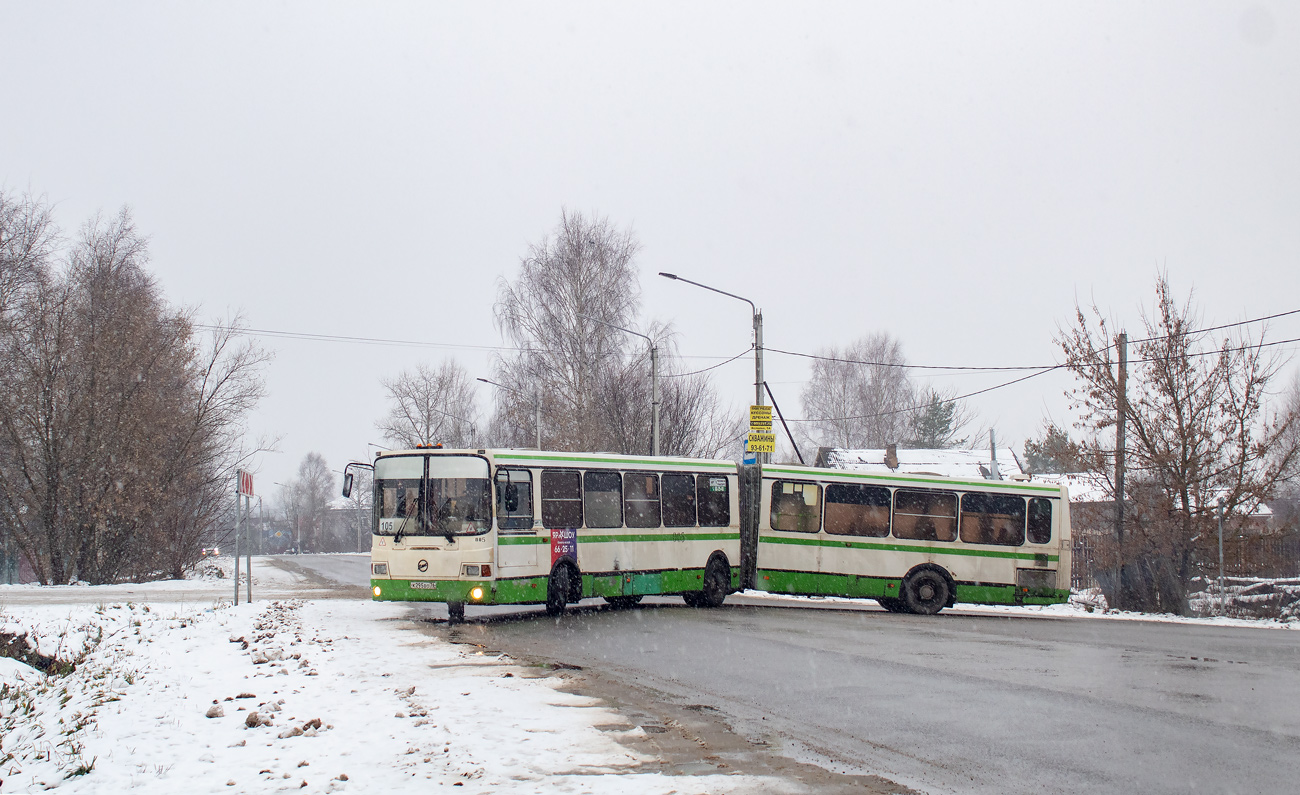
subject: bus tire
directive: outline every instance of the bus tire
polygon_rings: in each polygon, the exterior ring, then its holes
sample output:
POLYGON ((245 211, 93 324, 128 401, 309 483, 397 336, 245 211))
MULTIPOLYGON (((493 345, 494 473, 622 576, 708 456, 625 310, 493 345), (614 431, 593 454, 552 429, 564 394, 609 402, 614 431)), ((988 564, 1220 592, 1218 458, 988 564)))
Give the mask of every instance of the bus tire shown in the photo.
POLYGON ((448 616, 448 625, 463 623, 465 618, 465 603, 461 602, 447 602, 448 616))
POLYGON ((604 597, 606 602, 614 609, 627 609, 633 607, 642 601, 642 595, 629 595, 627 596, 610 596, 604 597))
POLYGON ((934 615, 948 605, 952 594, 948 578, 938 570, 931 568, 923 568, 912 571, 903 581, 901 587, 904 607, 910 612, 922 615, 934 615))
POLYGON ((548 578, 547 593, 545 608, 547 614, 554 616, 563 613, 569 602, 572 591, 572 578, 570 566, 560 562, 552 571, 548 578))
POLYGON ((716 556, 711 558, 706 567, 701 591, 697 597, 699 607, 716 608, 722 606, 726 597, 730 590, 730 584, 729 567, 724 557, 716 556))
POLYGON ((906 608, 901 599, 894 597, 881 597, 876 599, 882 608, 889 612, 896 613, 903 613, 907 612, 906 608))

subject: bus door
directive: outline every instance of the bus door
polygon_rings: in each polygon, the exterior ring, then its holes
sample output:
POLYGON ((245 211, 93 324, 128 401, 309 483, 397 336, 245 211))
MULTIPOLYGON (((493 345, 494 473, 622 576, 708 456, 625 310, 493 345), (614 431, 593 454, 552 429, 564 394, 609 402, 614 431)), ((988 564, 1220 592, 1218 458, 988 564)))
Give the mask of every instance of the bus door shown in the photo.
POLYGON ((534 524, 534 494, 532 472, 528 470, 499 468, 496 474, 496 481, 497 564, 503 576, 519 575, 537 567, 539 542, 534 524))

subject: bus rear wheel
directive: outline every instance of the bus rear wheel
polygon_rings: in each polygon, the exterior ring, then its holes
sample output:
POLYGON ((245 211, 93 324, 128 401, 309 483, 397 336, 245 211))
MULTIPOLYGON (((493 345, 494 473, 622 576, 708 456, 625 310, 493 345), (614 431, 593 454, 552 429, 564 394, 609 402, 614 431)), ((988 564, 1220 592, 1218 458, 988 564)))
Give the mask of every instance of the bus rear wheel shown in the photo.
POLYGON ((948 581, 941 573, 932 569, 922 569, 911 574, 902 582, 903 604, 909 612, 924 615, 935 615, 948 604, 951 593, 948 581))
POLYGON ((572 588, 572 581, 569 567, 565 565, 558 565, 552 572, 548 579, 547 594, 545 609, 547 614, 554 616, 563 613, 567 606, 572 588))

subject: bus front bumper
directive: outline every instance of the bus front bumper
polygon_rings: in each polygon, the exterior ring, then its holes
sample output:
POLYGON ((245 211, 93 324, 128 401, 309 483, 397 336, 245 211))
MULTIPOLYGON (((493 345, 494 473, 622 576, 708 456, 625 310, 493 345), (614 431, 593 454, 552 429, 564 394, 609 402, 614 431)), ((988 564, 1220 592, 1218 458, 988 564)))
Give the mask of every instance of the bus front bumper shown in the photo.
POLYGON ((494 584, 491 580, 427 580, 371 579, 372 601, 407 601, 458 602, 470 604, 496 604, 494 584))

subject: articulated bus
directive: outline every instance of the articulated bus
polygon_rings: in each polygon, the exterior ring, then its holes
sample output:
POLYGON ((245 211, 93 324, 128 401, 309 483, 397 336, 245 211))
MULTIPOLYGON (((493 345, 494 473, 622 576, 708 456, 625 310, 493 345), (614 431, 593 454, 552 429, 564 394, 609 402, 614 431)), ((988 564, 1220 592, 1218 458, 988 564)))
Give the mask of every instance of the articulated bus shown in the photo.
POLYGON ((744 465, 716 460, 514 450, 449 450, 430 448, 379 453, 375 461, 371 583, 374 599, 446 602, 452 621, 463 620, 465 604, 544 604, 551 615, 584 597, 603 597, 614 606, 632 606, 645 595, 681 595, 690 606, 717 607, 737 588, 784 594, 872 598, 890 611, 932 614, 959 601, 992 604, 1050 604, 1068 600, 1070 579, 1068 494, 1063 486, 1017 481, 961 480, 932 476, 858 472, 786 465, 744 465))
POLYGON ((373 599, 446 602, 453 621, 462 619, 465 604, 543 604, 552 615, 584 597, 603 597, 615 606, 630 606, 649 594, 678 594, 694 606, 718 606, 737 584, 739 555, 737 464, 724 461, 603 454, 550 453, 521 450, 450 450, 428 448, 382 453, 375 458, 372 575, 373 599))

